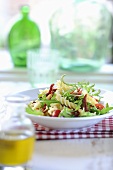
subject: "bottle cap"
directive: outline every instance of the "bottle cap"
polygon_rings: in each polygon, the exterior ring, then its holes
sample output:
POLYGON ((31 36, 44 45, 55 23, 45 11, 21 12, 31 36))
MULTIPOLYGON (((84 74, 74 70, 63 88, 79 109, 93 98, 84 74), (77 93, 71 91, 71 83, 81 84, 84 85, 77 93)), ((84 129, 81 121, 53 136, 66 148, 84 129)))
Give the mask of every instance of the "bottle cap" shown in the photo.
POLYGON ((29 101, 30 99, 30 97, 25 95, 20 95, 16 94, 18 95, 14 94, 16 95, 11 95, 5 96, 5 98, 6 102, 13 103, 25 103, 29 101))
POLYGON ((28 14, 30 10, 30 9, 29 5, 23 5, 23 7, 22 5, 20 9, 22 14, 28 14))

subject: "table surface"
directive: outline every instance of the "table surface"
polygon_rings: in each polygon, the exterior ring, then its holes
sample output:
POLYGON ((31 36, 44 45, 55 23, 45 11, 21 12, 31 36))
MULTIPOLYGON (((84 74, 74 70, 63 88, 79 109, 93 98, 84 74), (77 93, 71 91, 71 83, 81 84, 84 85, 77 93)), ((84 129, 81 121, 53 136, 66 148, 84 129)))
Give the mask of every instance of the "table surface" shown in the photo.
POLYGON ((113 146, 112 148, 113 139, 72 139, 70 140, 64 140, 38 141, 36 142, 34 155, 33 159, 33 163, 34 167, 37 167, 37 169, 44 170, 76 170, 74 169, 81 170, 112 170, 113 168, 113 146))
MULTIPOLYGON (((38 140, 35 142, 35 146, 33 158, 31 162, 32 170, 76 170, 74 169, 81 170, 113 170, 113 139, 111 138, 102 139, 102 138, 95 138, 93 139, 70 139, 62 140, 64 139, 56 140, 38 140)), ((0 70, 0 97, 1 97, 10 93, 21 92, 19 91, 27 90, 32 88, 30 84, 26 78, 26 70, 15 70, 9 69, 11 70, 0 70)), ((88 74, 87 75, 90 81, 94 80, 96 84, 98 87, 113 91, 113 66, 105 66, 103 70, 98 73, 88 74), (107 68, 112 68, 109 72, 107 68), (105 70, 106 67, 106 72, 105 70)), ((70 73, 68 78, 71 82, 71 80, 75 81, 76 80, 74 79, 79 80, 85 75, 79 74, 70 73)))

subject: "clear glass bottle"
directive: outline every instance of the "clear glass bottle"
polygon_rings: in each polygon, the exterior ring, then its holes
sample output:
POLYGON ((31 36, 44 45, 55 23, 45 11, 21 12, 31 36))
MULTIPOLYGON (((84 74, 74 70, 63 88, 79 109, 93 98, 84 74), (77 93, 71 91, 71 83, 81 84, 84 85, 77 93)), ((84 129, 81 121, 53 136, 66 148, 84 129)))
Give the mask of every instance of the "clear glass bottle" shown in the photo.
POLYGON ((63 69, 68 70, 80 72, 96 70, 100 68, 107 60, 107 56, 110 49, 109 46, 110 38, 111 18, 111 14, 107 7, 107 1, 103 0, 67 0, 61 7, 54 12, 50 19, 49 24, 50 33, 51 39, 51 44, 52 48, 57 48, 61 53, 61 63, 60 67, 63 69))
POLYGON ((32 158, 34 147, 35 138, 35 134, 34 127, 30 119, 25 116, 25 104, 28 100, 28 97, 26 96, 18 95, 14 95, 12 96, 7 96, 6 99, 6 105, 7 109, 6 114, 7 119, 6 120, 5 118, 0 127, 0 167, 9 167, 23 166, 27 165, 27 164, 32 158))
POLYGON ((13 63, 15 67, 26 67, 27 50, 37 48, 39 48, 41 44, 41 37, 40 28, 39 30, 38 24, 31 20, 29 16, 30 9, 31 8, 27 5, 21 7, 21 15, 19 19, 14 23, 9 31, 7 39, 8 41, 8 47, 13 63))

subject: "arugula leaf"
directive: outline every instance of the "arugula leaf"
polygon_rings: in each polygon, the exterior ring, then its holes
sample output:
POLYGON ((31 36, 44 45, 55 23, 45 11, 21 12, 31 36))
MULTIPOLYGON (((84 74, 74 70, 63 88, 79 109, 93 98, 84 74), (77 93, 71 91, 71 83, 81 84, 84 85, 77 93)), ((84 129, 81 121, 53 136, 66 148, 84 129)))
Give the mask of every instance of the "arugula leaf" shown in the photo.
POLYGON ((82 100, 78 100, 78 101, 75 111, 79 110, 82 104, 82 100))
POLYGON ((109 105, 110 104, 106 103, 106 107, 101 110, 100 109, 100 114, 104 114, 109 112, 109 111, 113 109, 113 107, 109 107, 109 105))
MULTIPOLYGON (((62 82, 67 85, 69 86, 73 86, 72 87, 71 91, 73 88, 73 91, 79 88, 80 88, 87 91, 87 93, 89 93, 91 95, 95 96, 99 96, 100 98, 99 93, 100 95, 100 90, 96 91, 98 90, 94 89, 95 84, 91 84, 88 82, 86 82, 84 81, 71 84, 72 83, 66 83, 64 80, 64 76, 67 76, 64 74, 61 78, 61 82, 62 82)), ((65 94, 65 96, 69 94, 69 90, 68 92, 65 92, 64 96, 65 94)))
POLYGON ((92 109, 91 107, 89 111, 93 113, 96 113, 96 115, 100 115, 100 110, 95 107, 92 107, 92 109))
POLYGON ((55 103, 61 103, 59 101, 55 100, 50 100, 46 99, 44 100, 40 100, 40 102, 42 105, 47 104, 45 105, 50 106, 50 104, 55 103))
POLYGON ((99 88, 94 94, 93 92, 93 96, 98 96, 100 93, 101 92, 99 88))
POLYGON ((25 109, 26 112, 30 114, 37 115, 45 116, 44 115, 44 113, 39 110, 32 110, 32 108, 28 105, 25 109))
POLYGON ((64 74, 61 78, 61 82, 62 82, 67 85, 70 86, 75 86, 77 90, 77 87, 75 83, 73 84, 64 82, 64 76, 67 76, 64 74))
POLYGON ((79 117, 89 117, 96 116, 96 112, 92 113, 90 112, 86 112, 84 111, 80 113, 79 117))
POLYGON ((40 99, 44 98, 42 99, 46 99, 46 94, 41 95, 43 94, 38 94, 38 98, 40 99))
POLYGON ((60 112, 59 117, 65 117, 69 118, 76 117, 71 113, 72 111, 73 110, 66 107, 60 112))

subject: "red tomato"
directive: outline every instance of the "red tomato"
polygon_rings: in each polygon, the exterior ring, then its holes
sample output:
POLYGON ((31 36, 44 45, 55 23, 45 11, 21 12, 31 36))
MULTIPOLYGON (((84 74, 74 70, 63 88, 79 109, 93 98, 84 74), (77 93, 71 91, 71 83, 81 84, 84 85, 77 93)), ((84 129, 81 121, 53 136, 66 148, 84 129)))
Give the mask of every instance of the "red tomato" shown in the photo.
POLYGON ((58 117, 61 111, 62 110, 56 110, 52 113, 52 117, 58 117))
POLYGON ((94 105, 96 106, 96 108, 100 110, 101 110, 105 107, 101 104, 99 103, 94 105))

